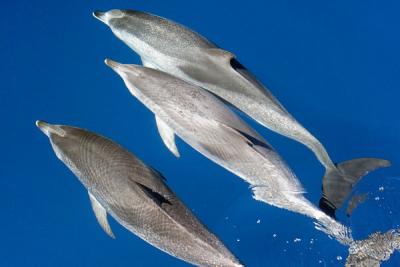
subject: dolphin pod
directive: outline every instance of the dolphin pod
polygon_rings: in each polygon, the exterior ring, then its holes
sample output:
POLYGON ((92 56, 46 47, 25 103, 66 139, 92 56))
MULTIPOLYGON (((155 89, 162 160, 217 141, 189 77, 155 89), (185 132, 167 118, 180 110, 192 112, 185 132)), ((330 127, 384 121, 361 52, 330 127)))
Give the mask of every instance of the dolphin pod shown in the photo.
MULTIPOLYGON (((363 158, 346 161, 338 164, 334 164, 322 144, 294 118, 264 86, 243 66, 238 62, 235 56, 230 52, 223 50, 197 33, 179 24, 158 16, 138 11, 113 9, 107 12, 94 12, 95 17, 110 27, 113 33, 132 49, 138 53, 141 58, 143 65, 163 71, 196 85, 203 87, 243 112, 264 126, 271 130, 300 142, 312 150, 325 169, 325 173, 322 183, 322 196, 320 200, 320 208, 334 218, 336 209, 340 208, 356 183, 369 172, 378 168, 390 166, 390 162, 386 160, 373 158, 363 158)), ((175 155, 179 155, 175 149, 170 144, 166 143, 168 147, 175 155)))
POLYGON ((83 129, 62 125, 52 125, 38 120, 37 125, 48 137, 56 155, 78 178, 88 191, 89 197, 98 222, 107 234, 114 237, 107 220, 107 213, 127 229, 152 245, 169 254, 192 264, 204 266, 214 266, 237 267, 242 266, 238 259, 225 247, 223 243, 202 224, 167 186, 164 178, 160 173, 149 167, 128 151, 109 139, 83 129))
POLYGON ((320 225, 319 229, 333 236, 341 243, 348 244, 352 241, 349 230, 318 209, 303 196, 304 190, 297 178, 284 161, 262 137, 242 120, 220 100, 212 94, 200 87, 158 70, 136 65, 121 64, 106 58, 105 63, 121 76, 132 95, 140 101, 155 114, 158 126, 162 125, 161 132, 170 134, 168 140, 174 140, 175 134, 206 157, 230 171, 249 183, 256 199, 277 207, 300 213, 316 219, 320 225))
MULTIPOLYGON (((391 230, 385 233, 374 233, 364 240, 353 240, 350 229, 335 220, 335 211, 342 206, 355 184, 370 171, 391 165, 389 161, 376 158, 360 158, 334 164, 322 144, 296 120, 262 84, 229 52, 221 49, 200 35, 181 25, 166 19, 143 12, 128 10, 111 10, 107 12, 94 12, 94 16, 109 26, 115 35, 140 55, 143 66, 118 63, 108 59, 104 62, 121 77, 132 95, 153 112, 160 136, 167 148, 176 156, 181 156, 174 140, 176 135, 207 158, 240 177, 249 184, 255 199, 282 208, 316 219, 316 228, 334 237, 341 243, 350 247, 346 266, 379 266, 381 262, 387 260, 394 251, 400 249, 400 230, 391 230), (290 168, 267 141, 231 110, 229 106, 237 108, 267 128, 299 142, 310 148, 325 168, 319 209, 304 197, 304 190, 300 182, 290 168)), ((115 238, 107 218, 108 214, 130 231, 157 248, 171 255, 194 265, 232 267, 244 266, 215 235, 211 233, 179 199, 167 185, 164 177, 118 144, 104 137, 80 128, 37 121, 37 126, 47 136, 56 155, 78 178, 88 191, 89 198, 98 223, 110 237, 115 238)), ((364 199, 352 198, 349 204, 348 215, 364 199)))

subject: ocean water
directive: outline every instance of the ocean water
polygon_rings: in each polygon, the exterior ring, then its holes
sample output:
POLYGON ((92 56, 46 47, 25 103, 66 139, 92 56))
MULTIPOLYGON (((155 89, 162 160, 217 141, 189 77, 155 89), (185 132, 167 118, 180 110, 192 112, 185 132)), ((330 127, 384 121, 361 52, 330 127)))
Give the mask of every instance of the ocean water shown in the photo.
MULTIPOLYGON (((127 63, 140 63, 138 56, 115 37, 107 27, 91 16, 92 11, 122 8, 142 10, 168 18, 190 27, 224 48, 236 54, 239 60, 261 80, 291 113, 323 143, 334 160, 338 162, 358 157, 380 157, 392 161, 392 167, 371 173, 355 188, 354 194, 369 192, 367 200, 353 211, 353 216, 348 218, 343 210, 338 214, 339 220, 351 227, 355 239, 362 239, 374 232, 398 228, 400 221, 399 191, 400 187, 400 128, 399 109, 400 67, 399 2, 395 1, 210 1, 25 1, 3 1, 0 19, 1 77, 0 103, 2 148, 0 169, 1 235, 0 266, 189 266, 185 263, 152 247, 110 219, 117 240, 110 239, 97 224, 86 192, 76 178, 55 156, 47 140, 34 124, 36 119, 86 128, 111 138, 163 173, 172 189, 194 212, 247 266, 343 266, 348 253, 347 248, 315 229, 311 219, 254 201, 247 185, 237 177, 203 157, 182 141, 176 142, 182 158, 177 159, 165 148, 157 132, 153 115, 129 94, 122 82, 103 62, 106 57, 127 63)), ((273 133, 244 116, 247 121, 271 143, 294 171, 307 191, 306 197, 317 205, 319 199, 323 169, 312 153, 300 144, 273 133)), ((400 266, 400 256, 397 251, 383 266, 400 266)))

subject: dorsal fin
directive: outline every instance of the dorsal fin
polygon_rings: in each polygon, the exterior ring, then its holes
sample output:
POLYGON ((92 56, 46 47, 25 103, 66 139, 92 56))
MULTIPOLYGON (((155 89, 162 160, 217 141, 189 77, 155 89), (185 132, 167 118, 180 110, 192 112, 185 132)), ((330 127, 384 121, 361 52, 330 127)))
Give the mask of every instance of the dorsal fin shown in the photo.
POLYGON ((264 157, 268 157, 268 151, 269 151, 273 150, 272 146, 268 144, 265 140, 252 136, 250 134, 243 132, 223 123, 220 123, 221 126, 224 127, 233 133, 234 133, 241 136, 246 142, 251 147, 264 157))
POLYGON ((161 205, 165 203, 171 205, 173 204, 164 196, 159 193, 152 190, 152 189, 145 186, 139 183, 137 183, 137 184, 147 196, 153 200, 158 206, 163 206, 161 205))
POLYGON ((147 166, 157 175, 165 182, 167 181, 166 177, 159 171, 153 167, 151 166, 147 166))
POLYGON ((230 64, 231 59, 236 58, 236 56, 232 53, 228 51, 218 48, 208 48, 207 50, 206 48, 207 55, 214 60, 217 60, 221 62, 230 64))
POLYGON ((91 202, 92 208, 95 214, 96 218, 98 222, 102 228, 111 238, 115 239, 115 237, 108 222, 107 217, 107 213, 103 206, 99 203, 95 197, 88 191, 89 197, 91 202))
MULTIPOLYGON (((253 150, 262 157, 267 158, 271 156, 270 151, 273 151, 273 148, 261 137, 254 133, 241 131, 231 126, 221 122, 217 121, 212 121, 220 127, 226 130, 228 132, 225 134, 230 134, 241 140, 246 144, 253 150)), ((227 153, 224 147, 216 145, 210 145, 206 143, 200 143, 209 153, 222 159, 227 159, 226 157, 231 154, 227 153)))
POLYGON ((155 116, 157 127, 161 137, 163 141, 166 146, 176 157, 180 157, 180 155, 175 143, 175 135, 173 130, 162 120, 157 116, 155 116))

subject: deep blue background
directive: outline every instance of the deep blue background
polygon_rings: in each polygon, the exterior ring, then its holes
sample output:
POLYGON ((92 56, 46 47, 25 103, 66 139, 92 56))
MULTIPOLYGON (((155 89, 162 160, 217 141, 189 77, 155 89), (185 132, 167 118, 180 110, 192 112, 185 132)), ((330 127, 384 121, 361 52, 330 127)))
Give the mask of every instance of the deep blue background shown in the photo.
MULTIPOLYGON (((104 58, 109 57, 118 61, 139 63, 138 56, 116 38, 107 27, 92 17, 91 12, 98 9, 127 8, 147 11, 179 22, 195 30, 238 56, 239 60, 257 75, 297 119, 321 140, 336 162, 363 156, 383 157, 392 161, 393 167, 375 172, 367 177, 359 187, 387 196, 377 200, 373 199, 355 211, 352 221, 344 220, 352 225, 355 237, 361 238, 376 230, 384 231, 397 226, 400 220, 397 190, 400 184, 396 178, 400 172, 399 142, 400 34, 399 1, 323 1, 317 0, 295 1, 217 1, 213 0, 191 1, 2 1, 0 21, 1 80, 0 99, 2 152, 0 158, 0 195, 1 211, 0 266, 186 266, 186 264, 161 252, 142 241, 111 219, 111 226, 118 239, 111 240, 97 224, 84 188, 55 156, 46 138, 33 124, 38 118, 53 123, 76 125, 98 132, 119 142, 165 175, 170 186, 247 266, 342 266, 348 250, 314 229, 310 219, 253 201, 249 190, 244 182, 208 160, 179 140, 178 145, 182 158, 176 159, 164 147, 157 133, 153 115, 128 93, 119 77, 103 64, 104 58), (389 189, 384 192, 376 192, 383 183, 389 189)), ((267 138, 288 162, 308 191, 307 197, 317 204, 323 170, 312 154, 303 146, 264 129, 248 119, 251 124, 267 138)), ((400 257, 395 255, 387 266, 400 265, 400 257)))

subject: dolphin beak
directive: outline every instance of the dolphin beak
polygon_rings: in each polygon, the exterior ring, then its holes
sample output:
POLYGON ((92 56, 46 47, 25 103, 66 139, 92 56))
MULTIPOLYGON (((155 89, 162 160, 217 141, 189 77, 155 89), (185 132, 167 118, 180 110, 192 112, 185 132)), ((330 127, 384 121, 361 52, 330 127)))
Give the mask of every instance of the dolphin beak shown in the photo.
POLYGON ((43 121, 37 120, 36 123, 36 125, 45 135, 49 136, 51 130, 49 129, 51 129, 51 125, 43 121))
POLYGON ((120 75, 122 75, 126 69, 126 67, 125 65, 112 60, 107 58, 104 62, 106 63, 105 64, 116 72, 120 75))
POLYGON ((65 135, 65 131, 58 126, 56 125, 52 125, 48 123, 43 121, 38 120, 36 121, 36 125, 46 136, 50 137, 50 134, 56 134, 60 136, 64 136, 65 135))
POLYGON ((107 58, 107 59, 104 60, 105 64, 114 70, 117 71, 117 70, 120 66, 121 64, 117 62, 107 58))
POLYGON ((106 16, 105 14, 107 13, 99 11, 96 11, 92 13, 95 18, 101 21, 106 24, 107 24, 106 20, 106 16))
POLYGON ((138 66, 133 64, 122 64, 117 62, 110 59, 105 59, 105 64, 115 71, 118 74, 122 77, 125 77, 125 75, 132 75, 135 77, 139 77, 140 75, 140 71, 141 67, 138 66))

